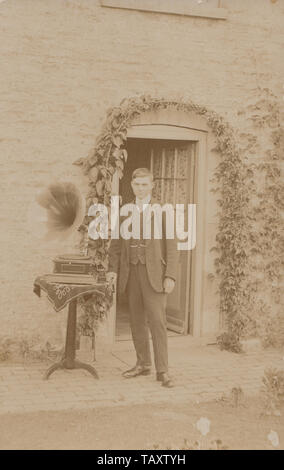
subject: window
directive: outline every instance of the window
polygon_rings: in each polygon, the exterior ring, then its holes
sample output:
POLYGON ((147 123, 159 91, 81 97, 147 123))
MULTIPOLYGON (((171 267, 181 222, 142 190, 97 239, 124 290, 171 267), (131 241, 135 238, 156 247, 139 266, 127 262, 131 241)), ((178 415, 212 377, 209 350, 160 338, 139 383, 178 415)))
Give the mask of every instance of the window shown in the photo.
POLYGON ((148 12, 172 14, 187 16, 191 16, 209 18, 223 20, 227 18, 227 10, 222 7, 222 0, 100 0, 101 6, 105 7, 118 8, 148 12))

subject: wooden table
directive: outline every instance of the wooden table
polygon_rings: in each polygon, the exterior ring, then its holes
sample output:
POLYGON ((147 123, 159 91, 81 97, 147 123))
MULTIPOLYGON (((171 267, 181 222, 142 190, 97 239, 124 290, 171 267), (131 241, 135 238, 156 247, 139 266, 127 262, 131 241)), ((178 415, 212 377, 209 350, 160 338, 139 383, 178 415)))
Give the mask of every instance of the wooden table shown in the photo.
POLYGON ((80 361, 76 359, 76 329, 77 307, 77 299, 71 300, 68 305, 68 315, 66 335, 65 346, 65 350, 63 358, 58 362, 52 365, 44 374, 44 379, 47 380, 52 373, 58 369, 82 369, 86 370, 97 379, 99 378, 97 371, 94 367, 86 363, 80 361))
POLYGON ((62 310, 68 303, 68 315, 66 335, 65 346, 65 351, 62 359, 48 368, 43 377, 46 381, 53 372, 59 369, 83 369, 88 371, 94 378, 99 379, 96 369, 92 366, 76 359, 76 332, 77 310, 77 299, 81 296, 88 294, 93 294, 104 295, 105 283, 96 284, 91 276, 81 276, 81 278, 77 276, 53 274, 49 274, 36 278, 34 284, 34 291, 39 297, 41 289, 46 292, 49 300, 56 311, 62 310))

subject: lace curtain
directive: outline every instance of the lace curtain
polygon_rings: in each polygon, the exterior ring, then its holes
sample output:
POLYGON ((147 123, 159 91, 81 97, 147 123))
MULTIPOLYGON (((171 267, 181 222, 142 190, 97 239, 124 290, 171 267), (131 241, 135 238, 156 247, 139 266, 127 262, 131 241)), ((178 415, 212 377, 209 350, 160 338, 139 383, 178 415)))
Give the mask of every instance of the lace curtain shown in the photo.
POLYGON ((182 204, 182 203, 187 204, 189 197, 189 182, 191 179, 189 175, 191 167, 192 151, 192 145, 187 144, 184 145, 180 144, 173 144, 162 147, 153 147, 151 150, 151 169, 154 175, 155 186, 153 194, 161 203, 182 204))

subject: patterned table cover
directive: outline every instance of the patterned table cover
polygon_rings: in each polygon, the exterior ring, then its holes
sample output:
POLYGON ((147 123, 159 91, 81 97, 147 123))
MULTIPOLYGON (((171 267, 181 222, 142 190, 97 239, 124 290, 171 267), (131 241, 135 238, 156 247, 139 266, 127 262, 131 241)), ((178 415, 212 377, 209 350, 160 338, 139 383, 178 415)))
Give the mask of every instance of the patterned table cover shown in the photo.
POLYGON ((94 294, 105 295, 106 289, 106 284, 99 284, 67 284, 56 282, 54 282, 52 275, 47 274, 37 277, 34 282, 34 293, 40 297, 41 293, 41 289, 45 291, 47 295, 48 300, 52 303, 54 310, 57 312, 61 310, 71 301, 83 295, 89 295, 94 294))

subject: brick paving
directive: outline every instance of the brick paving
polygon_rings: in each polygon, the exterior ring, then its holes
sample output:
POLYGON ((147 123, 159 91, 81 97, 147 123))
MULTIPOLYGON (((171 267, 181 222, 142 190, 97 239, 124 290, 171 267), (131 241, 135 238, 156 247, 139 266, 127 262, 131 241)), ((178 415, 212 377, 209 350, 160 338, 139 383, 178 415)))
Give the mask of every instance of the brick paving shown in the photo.
POLYGON ((100 376, 98 381, 83 370, 57 370, 46 382, 41 378, 48 365, 42 363, 30 364, 9 364, 1 363, 0 368, 0 414, 11 412, 24 412, 50 410, 80 409, 150 403, 164 403, 202 402, 220 398, 230 393, 233 387, 241 387, 247 396, 255 395, 260 391, 263 373, 266 367, 284 368, 284 353, 276 350, 268 350, 248 353, 239 355, 220 350, 215 346, 193 346, 187 336, 182 338, 169 338, 170 362, 171 367, 170 372, 174 379, 176 385, 174 389, 165 389, 155 379, 154 370, 152 376, 125 379, 121 376, 122 372, 134 364, 135 360, 131 342, 121 343, 115 352, 101 355, 94 364, 100 376))

